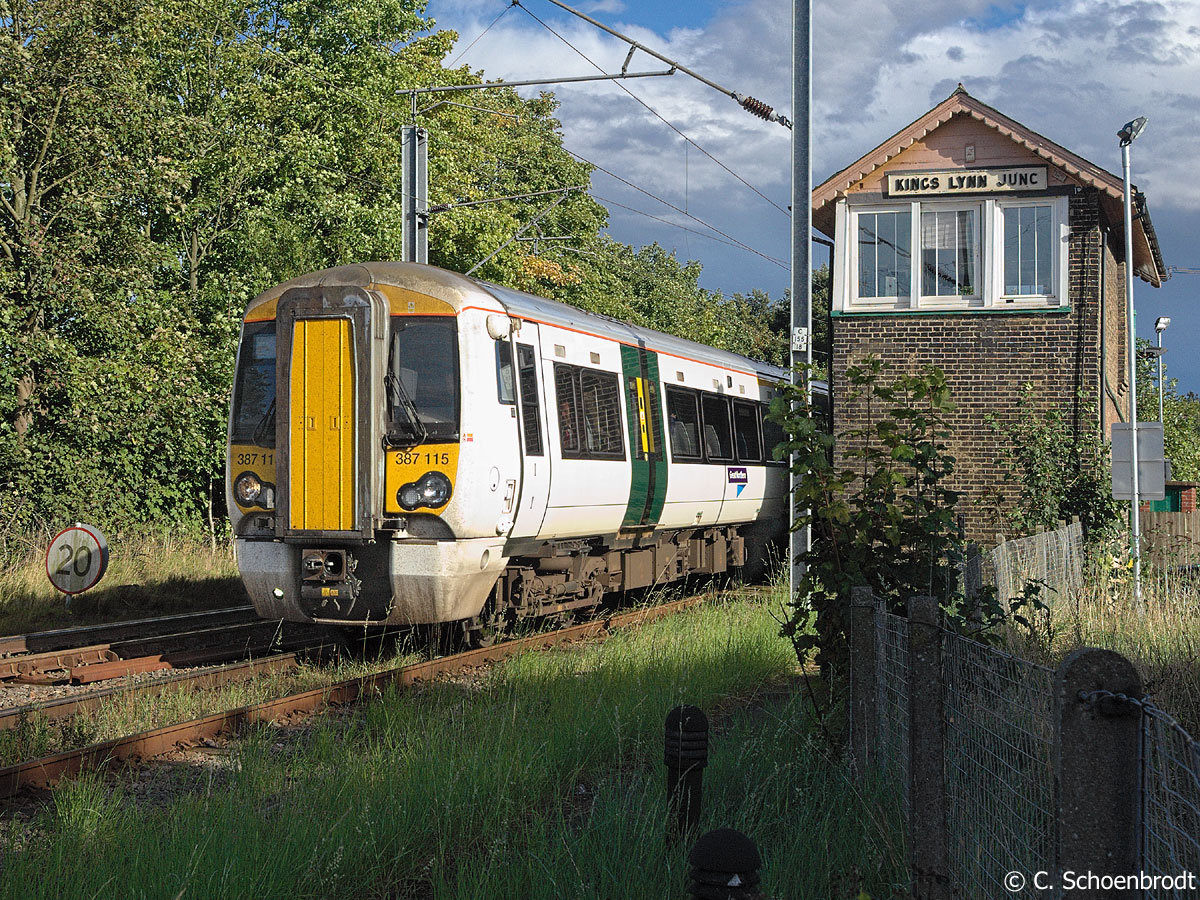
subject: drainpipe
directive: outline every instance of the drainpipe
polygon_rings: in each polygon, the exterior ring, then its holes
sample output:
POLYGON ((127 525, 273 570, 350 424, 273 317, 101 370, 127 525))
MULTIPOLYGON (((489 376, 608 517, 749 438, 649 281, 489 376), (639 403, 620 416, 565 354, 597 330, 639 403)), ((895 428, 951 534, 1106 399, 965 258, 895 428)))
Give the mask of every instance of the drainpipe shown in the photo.
MULTIPOLYGON (((1106 316, 1106 259, 1108 227, 1101 227, 1103 236, 1099 264, 1100 305, 1101 323, 1101 375, 1104 392, 1113 403, 1117 413, 1118 421, 1124 422, 1120 407, 1119 399, 1108 378, 1106 359, 1107 339, 1106 316)), ((1102 440, 1107 434, 1104 407, 1104 396, 1100 397, 1100 423, 1102 440)))

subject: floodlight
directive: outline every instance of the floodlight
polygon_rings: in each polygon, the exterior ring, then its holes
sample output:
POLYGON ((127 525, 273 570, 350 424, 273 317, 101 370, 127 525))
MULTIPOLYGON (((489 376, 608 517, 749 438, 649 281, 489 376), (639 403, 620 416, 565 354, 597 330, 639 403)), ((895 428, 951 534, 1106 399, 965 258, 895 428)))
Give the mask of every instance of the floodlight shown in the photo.
POLYGON ((1157 317, 1155 324, 1155 331, 1160 334, 1169 326, 1171 321, 1170 317, 1157 317))
POLYGON ((1147 122, 1147 117, 1138 117, 1125 125, 1117 134, 1121 142, 1121 146, 1126 146, 1136 139, 1144 128, 1147 122))

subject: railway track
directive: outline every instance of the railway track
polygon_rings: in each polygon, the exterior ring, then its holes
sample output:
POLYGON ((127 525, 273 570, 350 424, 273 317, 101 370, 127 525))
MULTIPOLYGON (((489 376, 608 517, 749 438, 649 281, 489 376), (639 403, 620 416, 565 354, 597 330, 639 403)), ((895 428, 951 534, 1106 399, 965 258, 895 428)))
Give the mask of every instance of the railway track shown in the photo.
POLYGON ((0 798, 12 797, 24 788, 50 788, 65 778, 104 767, 117 767, 192 745, 257 722, 272 722, 298 715, 310 715, 328 707, 353 702, 376 694, 386 687, 404 687, 445 674, 459 672, 532 649, 546 648, 574 641, 604 637, 613 630, 656 620, 704 602, 709 595, 700 595, 665 604, 611 616, 551 632, 508 641, 490 647, 467 651, 347 680, 313 690, 305 691, 183 722, 0 768, 0 798))
POLYGON ((242 656, 261 656, 274 652, 297 650, 326 639, 327 629, 292 623, 259 620, 251 606, 0 638, 0 680, 37 685, 72 683, 87 684, 133 674, 224 663, 242 656))

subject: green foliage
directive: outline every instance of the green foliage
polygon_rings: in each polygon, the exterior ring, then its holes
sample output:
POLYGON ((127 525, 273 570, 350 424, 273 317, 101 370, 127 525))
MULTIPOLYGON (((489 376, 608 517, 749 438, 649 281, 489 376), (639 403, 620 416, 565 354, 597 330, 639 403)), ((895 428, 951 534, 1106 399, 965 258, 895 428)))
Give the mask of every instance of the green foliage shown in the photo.
MULTIPOLYGON (((1163 374, 1163 406, 1165 455, 1172 463, 1172 478, 1183 481, 1200 481, 1200 398, 1195 393, 1179 394, 1177 379, 1167 377, 1166 355, 1164 359, 1163 374)), ((1158 361, 1140 352, 1137 363, 1138 418, 1143 421, 1158 421, 1158 361)), ((1150 349, 1150 341, 1138 339, 1139 350, 1150 349)))
MULTIPOLYGON (((0 249, 0 534, 83 517, 114 531, 147 521, 196 531, 221 510, 225 424, 236 337, 244 304, 262 289, 308 271, 360 260, 400 258, 402 241, 401 126, 413 121, 410 87, 479 82, 482 73, 443 66, 457 35, 429 29, 419 0, 254 0, 0 0, 0 249)), ((430 261, 463 272, 495 252, 476 276, 770 360, 785 358, 777 304, 760 291, 728 298, 699 288, 700 267, 654 245, 635 250, 605 237, 606 212, 586 191, 469 206, 461 203, 589 184, 590 168, 563 150, 553 95, 526 100, 506 88, 454 95, 452 105, 419 96, 417 121, 430 132, 430 261), (541 215, 525 237, 572 236, 570 243, 510 241, 519 229, 541 215)))
POLYGON ((946 485, 955 465, 944 444, 949 434, 946 417, 954 408, 944 373, 930 365, 914 375, 890 375, 879 358, 872 356, 846 370, 847 403, 860 404, 865 413, 861 426, 836 435, 846 465, 840 468, 832 458, 833 436, 822 432, 818 411, 809 404, 805 386, 789 387, 773 401, 770 417, 782 425, 789 439, 775 451, 777 455, 794 454, 795 506, 802 511, 794 527, 812 526, 812 550, 804 556, 805 571, 793 600, 793 613, 784 628, 802 658, 816 649, 818 662, 837 680, 844 673, 847 641, 846 632, 852 587, 867 586, 895 610, 902 610, 910 595, 936 595, 948 606, 956 597, 956 565, 962 556, 954 510, 960 496, 946 485))
POLYGON ((988 494, 990 507, 1003 517, 996 526, 1010 528, 1019 534, 1031 534, 1040 527, 1052 529, 1078 516, 1088 540, 1097 540, 1109 534, 1119 521, 1120 507, 1112 500, 1108 446, 1093 426, 1093 414, 1081 403, 1080 421, 1087 424, 1075 428, 1061 410, 1040 403, 1031 384, 1023 385, 1013 412, 1002 419, 990 413, 985 420, 1000 439, 998 446, 999 461, 1006 474, 1003 484, 988 494))

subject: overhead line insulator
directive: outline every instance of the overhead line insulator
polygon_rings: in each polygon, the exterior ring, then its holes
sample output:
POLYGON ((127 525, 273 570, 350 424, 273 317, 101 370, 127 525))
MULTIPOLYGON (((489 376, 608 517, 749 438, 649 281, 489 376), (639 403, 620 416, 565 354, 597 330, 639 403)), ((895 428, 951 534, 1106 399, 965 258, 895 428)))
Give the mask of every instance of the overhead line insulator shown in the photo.
POLYGON ((747 111, 754 115, 771 122, 777 122, 788 128, 792 128, 792 123, 785 117, 779 114, 765 102, 733 91, 731 95, 735 101, 747 111))

